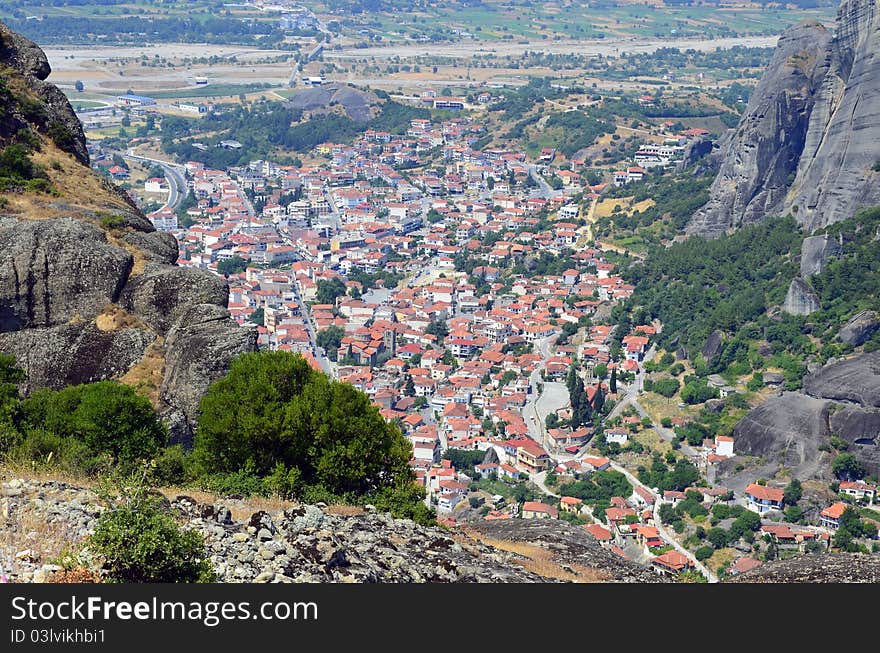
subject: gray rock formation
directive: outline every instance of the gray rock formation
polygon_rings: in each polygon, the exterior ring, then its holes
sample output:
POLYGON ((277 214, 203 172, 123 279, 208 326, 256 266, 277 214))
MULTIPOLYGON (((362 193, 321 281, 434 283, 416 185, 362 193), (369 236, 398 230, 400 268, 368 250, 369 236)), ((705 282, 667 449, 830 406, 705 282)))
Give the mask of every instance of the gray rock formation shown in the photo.
POLYGON ((65 95, 53 85, 44 81, 52 71, 44 52, 33 42, 25 37, 10 30, 0 22, 0 62, 19 72, 27 86, 42 100, 45 114, 42 126, 46 127, 53 123, 63 128, 70 137, 57 144, 72 154, 81 164, 88 165, 89 159, 82 127, 65 95))
POLYGON ((806 237, 802 243, 800 263, 800 276, 806 280, 811 276, 823 272, 829 259, 839 253, 841 248, 837 241, 824 235, 806 237))
POLYGON ((851 358, 827 365, 814 374, 807 375, 803 381, 804 392, 810 395, 831 400, 855 403, 864 406, 880 408, 880 350, 869 353, 858 355, 851 358))
POLYGON ((838 340, 855 347, 860 346, 870 339, 880 326, 880 321, 876 312, 867 310, 859 313, 849 320, 841 329, 836 336, 838 340))
POLYGON ((828 426, 828 402, 798 393, 788 392, 769 399, 749 412, 734 428, 734 445, 736 453, 753 456, 778 458, 786 467, 797 467, 818 458, 820 445, 831 435, 828 426))
POLYGON ((715 330, 709 335, 705 344, 701 351, 701 353, 707 363, 710 363, 714 357, 720 353, 723 343, 723 335, 720 330, 715 330))
POLYGON ((820 309, 821 307, 818 296, 807 283, 800 278, 795 278, 791 282, 781 309, 787 313, 794 315, 808 315, 820 309))
POLYGON ((733 577, 727 582, 749 583, 880 583, 880 556, 866 554, 832 553, 819 555, 801 555, 782 560, 775 560, 733 577))
POLYGON ((835 38, 825 56, 829 62, 828 71, 818 91, 796 177, 782 212, 791 212, 808 232, 851 216, 860 207, 880 204, 880 173, 871 170, 880 157, 877 144, 880 140, 880 45, 880 14, 877 10, 877 0, 844 0, 838 11, 835 38))
MULTIPOLYGON (((583 529, 560 521, 510 520, 499 526, 486 523, 473 536, 461 531, 422 526, 370 510, 348 510, 346 515, 319 505, 293 505, 285 510, 252 512, 244 501, 231 500, 228 505, 200 504, 191 497, 179 496, 167 502, 167 509, 204 537, 207 554, 221 582, 438 583, 559 582, 552 572, 545 575, 526 570, 526 556, 480 542, 484 537, 493 541, 531 544, 537 551, 553 550, 559 574, 579 572, 583 580, 599 582, 663 582, 646 567, 629 562, 600 547, 583 529), (236 507, 238 515, 246 511, 250 518, 236 519, 229 507, 236 507)), ((92 490, 54 481, 30 481, 14 479, 0 485, 5 530, 0 545, 0 560, 12 582, 42 582, 59 579, 60 567, 52 567, 49 552, 61 548, 62 540, 65 548, 79 548, 105 507, 92 490), (35 521, 43 525, 39 540, 27 539, 29 528, 35 521)), ((85 552, 81 558, 92 574, 99 575, 102 562, 85 552)))
POLYGON ((686 145, 681 159, 676 165, 676 172, 683 172, 702 161, 701 167, 697 170, 702 174, 707 169, 720 162, 714 160, 706 160, 706 157, 712 153, 715 146, 712 140, 705 138, 697 138, 686 145))
POLYGON ((694 216, 687 228, 687 233, 716 236, 730 229, 758 222, 782 205, 790 182, 789 176, 793 178, 806 140, 810 113, 815 100, 814 93, 826 73, 827 65, 823 54, 831 40, 831 35, 819 22, 811 21, 790 28, 782 35, 766 72, 752 94, 742 119, 732 137, 728 139, 719 172, 710 189, 710 200, 694 216))
POLYGON ((858 457, 870 474, 880 474, 880 350, 831 363, 804 378, 802 392, 794 392, 772 397, 749 412, 734 428, 735 452, 775 461, 791 469, 798 478, 829 478, 830 458, 817 449, 833 434, 851 443, 849 451, 858 457))
POLYGON ((0 332, 60 325, 100 313, 105 305, 116 302, 133 268, 133 257, 129 252, 109 244, 104 232, 96 225, 68 218, 43 221, 0 219, 0 300, 0 332))
POLYGON ((192 269, 183 269, 168 265, 152 264, 147 266, 143 273, 131 279, 120 299, 120 304, 128 310, 140 316, 147 324, 161 333, 165 334, 178 319, 193 306, 201 304, 213 304, 225 309, 228 302, 228 286, 222 278, 192 269))
POLYGON ((818 23, 808 22, 791 27, 782 35, 768 69, 752 95, 742 121, 727 144, 725 157, 712 188, 709 202, 696 213, 687 229, 688 233, 714 236, 770 216, 790 213, 810 232, 820 227, 852 216, 859 207, 880 204, 880 173, 871 170, 878 158, 877 143, 880 139, 880 57, 880 17, 875 0, 845 0, 839 7, 834 37, 818 23))
POLYGON ((63 163, 64 180, 88 181, 93 191, 84 197, 31 196, 36 212, 17 210, 0 216, 0 351, 12 353, 28 375, 21 389, 26 394, 37 389, 123 377, 141 363, 165 374, 160 396, 170 423, 183 440, 194 426, 200 397, 210 383, 224 374, 234 356, 257 348, 254 331, 236 326, 227 313, 228 288, 224 281, 209 272, 176 268, 178 244, 172 235, 160 233, 120 190, 108 183, 95 184, 79 122, 63 94, 44 80, 50 73, 48 62, 37 46, 0 25, 0 64, 7 66, 16 92, 0 95, 0 145, 15 139, 18 131, 24 127, 55 143, 74 157, 63 163))
POLYGON ((201 398, 211 383, 224 375, 233 359, 241 354, 256 350, 257 329, 239 327, 231 318, 225 308, 212 304, 200 304, 186 309, 168 333, 165 341, 166 367, 160 396, 165 402, 181 411, 190 427, 196 423, 201 398))
POLYGON ((31 328, 0 333, 0 351, 15 355, 18 365, 27 373, 27 378, 20 388, 26 394, 43 387, 60 389, 66 386, 102 380, 119 378, 138 363, 156 338, 156 334, 148 330, 139 328, 128 328, 111 331, 103 331, 93 322, 41 328, 31 328))

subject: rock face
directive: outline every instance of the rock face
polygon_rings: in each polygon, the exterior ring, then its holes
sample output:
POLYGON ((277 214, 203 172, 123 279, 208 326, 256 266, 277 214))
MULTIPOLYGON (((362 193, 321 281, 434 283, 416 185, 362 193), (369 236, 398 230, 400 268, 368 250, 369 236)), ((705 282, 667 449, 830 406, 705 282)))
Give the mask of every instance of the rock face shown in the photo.
POLYGON ((782 205, 789 183, 789 176, 794 176, 806 140, 810 114, 815 100, 814 95, 827 70, 824 52, 831 40, 831 34, 818 22, 806 22, 790 28, 782 35, 766 72, 752 94, 742 119, 733 136, 728 139, 720 170, 710 189, 710 201, 694 215, 687 232, 715 237, 730 229, 758 222, 782 205))
MULTIPOLYGON (((231 360, 241 354, 256 350, 257 330, 240 328, 230 317, 226 309, 213 304, 200 304, 186 308, 168 334, 165 341, 166 367, 160 394, 163 400, 180 411, 188 424, 193 424, 196 420, 200 400, 210 383, 224 375, 231 360)), ((184 441, 187 436, 185 431, 182 435, 184 441)))
POLYGON ((877 0, 844 0, 838 11, 835 38, 824 57, 829 61, 828 71, 818 91, 796 177, 782 212, 794 214, 808 232, 850 216, 860 207, 880 204, 880 173, 872 170, 879 157, 877 144, 880 139, 880 49, 880 13, 877 9, 877 0))
POLYGON ((728 582, 753 583, 880 583, 880 557, 875 555, 844 553, 818 555, 800 555, 789 559, 772 561, 734 577, 728 582))
POLYGON ((45 116, 40 119, 44 127, 54 123, 63 126, 70 136, 66 143, 65 149, 84 165, 88 165, 89 159, 82 127, 65 95, 53 85, 44 81, 52 71, 44 52, 29 39, 9 30, 4 24, 0 23, 0 64, 9 66, 20 74, 30 90, 37 96, 42 103, 45 116))
POLYGON ((709 335, 705 344, 701 351, 701 353, 707 363, 711 362, 720 352, 723 344, 723 335, 721 331, 715 330, 709 335))
POLYGON ((88 193, 58 193, 59 197, 29 194, 23 209, 11 201, 0 215, 0 351, 13 354, 28 376, 21 389, 26 394, 37 389, 123 377, 141 364, 162 365, 165 383, 154 391, 184 441, 195 424, 199 399, 209 384, 226 372, 233 356, 256 349, 256 332, 236 326, 227 313, 228 286, 212 273, 175 267, 178 242, 169 234, 159 233, 120 190, 98 179, 90 169, 81 126, 63 94, 44 80, 51 70, 40 48, 0 24, 0 63, 9 73, 9 92, 0 96, 0 147, 14 140, 19 130, 27 128, 61 159, 59 176, 65 188, 89 188, 88 193))
POLYGON ((880 57, 880 13, 876 8, 877 0, 844 0, 838 11, 834 37, 818 23, 806 22, 790 28, 781 36, 771 63, 752 96, 741 122, 727 144, 726 153, 708 203, 694 215, 687 232, 711 237, 770 216, 792 213, 808 233, 822 226, 851 217, 858 207, 880 204, 880 174, 872 169, 878 158, 876 143, 880 140, 880 57))
POLYGON ((784 312, 794 315, 808 315, 820 309, 821 307, 819 299, 817 295, 807 283, 800 278, 794 278, 790 284, 782 308, 784 312))
MULTIPOLYGON (((228 506, 200 503, 183 495, 168 501, 168 510, 205 538, 207 552, 221 582, 447 583, 554 582, 560 579, 526 570, 526 556, 480 542, 481 533, 474 537, 459 531, 423 526, 374 511, 352 509, 338 512, 319 505, 293 505, 285 510, 249 512, 250 517, 239 521, 228 506)), ((0 546, 0 560, 14 561, 2 570, 15 582, 39 582, 51 579, 60 569, 46 565, 52 557, 52 534, 59 533, 68 542, 79 544, 93 529, 104 507, 92 490, 54 481, 26 481, 17 479, 0 485, 0 495, 6 527, 0 546), (44 537, 35 542, 27 539, 28 524, 41 523, 44 537)), ((516 521, 517 525, 487 526, 485 536, 508 542, 526 542, 540 550, 548 548, 558 553, 560 564, 591 571, 594 582, 660 582, 658 576, 601 548, 584 530, 561 522, 516 521)), ((100 559, 85 558, 92 568, 100 569, 100 559)))
POLYGON ((811 276, 823 272, 829 259, 839 253, 841 248, 837 241, 824 235, 806 237, 802 243, 800 263, 800 277, 806 280, 811 276))
POLYGON ((793 469, 797 478, 828 478, 830 461, 817 448, 834 434, 852 444, 848 450, 862 461, 869 473, 880 474, 880 350, 829 364, 804 378, 802 392, 790 392, 770 399, 753 409, 734 427, 735 452, 743 454, 762 457, 793 469))
POLYGON ((841 341, 852 346, 859 346, 865 343, 876 331, 880 325, 880 320, 877 313, 873 311, 863 311, 852 318, 838 333, 836 337, 841 341))

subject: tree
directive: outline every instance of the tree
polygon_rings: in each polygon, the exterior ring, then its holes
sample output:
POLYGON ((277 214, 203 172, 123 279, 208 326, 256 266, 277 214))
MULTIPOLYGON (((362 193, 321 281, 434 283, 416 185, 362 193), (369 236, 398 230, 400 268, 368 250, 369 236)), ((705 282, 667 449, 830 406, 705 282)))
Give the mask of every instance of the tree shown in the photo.
POLYGON ((337 353, 341 343, 342 339, 345 335, 344 329, 335 325, 330 326, 317 332, 316 342, 318 346, 324 349, 329 359, 333 361, 337 361, 337 353))
POLYGON ((865 469, 862 463, 853 454, 847 453, 842 453, 836 457, 832 464, 832 471, 837 478, 841 480, 855 480, 863 478, 865 474, 865 469))
POLYGON ((300 486, 292 493, 297 494, 306 486, 317 487, 326 492, 356 499, 395 486, 406 495, 405 484, 413 482, 409 464, 412 448, 397 426, 387 423, 367 395, 348 384, 335 381, 312 369, 302 355, 281 351, 244 354, 235 360, 226 376, 211 384, 200 405, 200 415, 194 450, 197 470, 203 474, 249 470, 259 478, 271 474, 279 463, 287 470, 297 470, 300 486))
POLYGON ((183 531, 162 505, 161 501, 141 487, 134 490, 124 489, 122 501, 101 513, 94 530, 88 539, 89 548, 104 559, 105 579, 116 583, 182 583, 215 582, 215 573, 206 554, 204 540, 197 530, 183 531))
POLYGON ((258 325, 263 326, 265 322, 265 313, 264 308, 260 307, 253 312, 248 319, 248 321, 258 325))
POLYGON ((609 389, 611 393, 617 393, 617 370, 616 368, 612 370, 610 379, 609 384, 609 389))
POLYGON ((710 546, 704 546, 697 549, 694 554, 695 558, 699 561, 703 561, 711 557, 714 553, 714 549, 710 546))
POLYGON ((667 398, 670 398, 676 394, 680 388, 680 384, 678 380, 673 378, 667 378, 654 381, 652 391, 667 398))
POLYGON ((445 321, 441 320, 432 320, 425 329, 426 333, 437 337, 442 341, 449 333, 448 327, 445 321))
POLYGON ((82 92, 84 89, 84 85, 82 81, 80 80, 76 80, 75 85, 75 90, 78 92, 82 92))
POLYGON ((218 273, 224 275, 225 277, 245 271, 248 261, 238 256, 234 256, 232 257, 218 262, 217 267, 218 273))
POLYGON ((593 373, 597 378, 603 379, 607 376, 608 370, 607 365, 601 363, 594 366, 593 373))
POLYGON ((23 403, 23 419, 28 429, 38 429, 57 436, 71 438, 85 444, 92 456, 109 455, 116 464, 125 468, 138 461, 152 457, 167 443, 168 435, 166 428, 157 418, 148 399, 136 394, 133 388, 113 381, 102 381, 97 383, 69 386, 59 391, 45 389, 36 392, 23 403))
POLYGON ((784 490, 784 505, 793 506, 801 499, 803 492, 801 483, 799 479, 793 478, 784 490))
POLYGON ((19 438, 19 434, 15 425, 19 418, 21 409, 20 399, 17 384, 25 380, 26 374, 17 366, 15 357, 7 354, 0 354, 0 452, 6 452, 19 438))
POLYGON ((722 528, 714 527, 708 530, 706 534, 706 539, 711 543, 714 548, 719 549, 724 548, 730 542, 729 533, 722 528))
POLYGON ((326 304, 335 305, 337 297, 346 295, 346 287, 344 283, 341 279, 335 277, 331 279, 320 279, 317 283, 316 302, 319 304, 326 304))

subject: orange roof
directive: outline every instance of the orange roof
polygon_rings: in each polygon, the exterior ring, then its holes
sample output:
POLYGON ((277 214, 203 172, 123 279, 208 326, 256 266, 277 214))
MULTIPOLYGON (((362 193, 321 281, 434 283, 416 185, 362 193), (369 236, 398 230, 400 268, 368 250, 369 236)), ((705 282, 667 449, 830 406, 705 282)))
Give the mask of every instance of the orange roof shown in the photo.
POLYGON ((598 540, 603 541, 612 539, 612 532, 598 524, 589 524, 584 526, 585 531, 586 530, 598 540))
POLYGON ((840 502, 838 502, 826 508, 821 511, 821 515, 833 519, 839 519, 842 515, 847 507, 847 504, 840 502))
POLYGON ((776 502, 783 502, 784 492, 781 488, 774 488, 751 483, 746 489, 746 493, 758 499, 776 502))
POLYGON ((686 568, 691 564, 689 559, 684 555, 677 551, 672 550, 654 558, 652 562, 657 563, 674 570, 679 571, 686 568))

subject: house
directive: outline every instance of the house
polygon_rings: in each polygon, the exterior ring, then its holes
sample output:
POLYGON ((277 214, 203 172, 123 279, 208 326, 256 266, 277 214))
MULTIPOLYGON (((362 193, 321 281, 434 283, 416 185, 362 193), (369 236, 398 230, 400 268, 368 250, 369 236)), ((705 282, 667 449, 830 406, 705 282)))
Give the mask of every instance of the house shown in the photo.
POLYGON ((546 469, 550 461, 550 456, 543 448, 535 443, 529 443, 522 446, 517 449, 517 463, 528 471, 528 473, 537 473, 546 469))
POLYGON ((560 501, 560 508, 563 512, 567 512, 577 514, 580 510, 583 503, 582 499, 568 496, 563 496, 560 501))
POLYGON ((599 524, 590 524, 584 525, 584 529, 593 536, 602 547, 607 549, 610 548, 613 542, 613 536, 610 530, 607 529, 599 524))
POLYGON ((822 526, 831 530, 837 530, 840 525, 840 519, 848 505, 842 502, 838 502, 822 510, 820 514, 820 522, 822 526))
POLYGON ((686 495, 684 492, 672 490, 665 490, 663 493, 663 501, 671 504, 674 506, 680 502, 686 499, 686 495))
POLYGON ((762 565, 762 562, 753 558, 747 556, 737 559, 729 568, 729 573, 733 576, 737 575, 758 567, 762 565))
POLYGON ((475 469, 478 475, 482 478, 487 478, 493 475, 493 474, 497 476, 499 474, 500 466, 498 463, 482 463, 475 466, 475 469))
POLYGON ((639 544, 645 548, 647 553, 650 548, 657 547, 662 547, 665 543, 656 527, 641 524, 637 524, 633 528, 636 534, 636 539, 639 544))
POLYGON ((626 430, 621 428, 613 428, 605 431, 605 439, 608 444, 617 444, 621 446, 625 445, 628 440, 628 434, 626 430))
POLYGON ((498 473, 500 478, 507 478, 513 480, 519 480, 521 474, 519 470, 512 466, 508 464, 502 463, 499 467, 498 473))
POLYGON ((694 568, 693 562, 683 554, 673 550, 656 557, 651 560, 651 566, 658 575, 676 575, 694 568))
POLYGON ((759 514, 764 514, 772 510, 782 510, 784 502, 784 489, 765 486, 752 483, 746 488, 745 493, 747 502, 746 507, 750 510, 759 514))
POLYGON ((558 512, 556 508, 547 504, 539 502, 524 502, 522 509, 522 519, 558 519, 558 512))
POLYGON ((587 456, 582 459, 582 462, 592 471, 602 471, 607 469, 610 467, 611 463, 610 459, 606 457, 591 457, 587 456))
POLYGON ((715 437, 715 454, 719 456, 730 457, 734 456, 733 446, 734 440, 732 437, 719 435, 715 437))
POLYGON ((439 496, 437 503, 437 508, 438 512, 451 512, 463 497, 457 493, 444 493, 439 496))
POLYGON ((877 486, 860 480, 856 481, 841 481, 839 487, 839 492, 858 500, 866 500, 870 503, 873 503, 876 496, 877 486))

